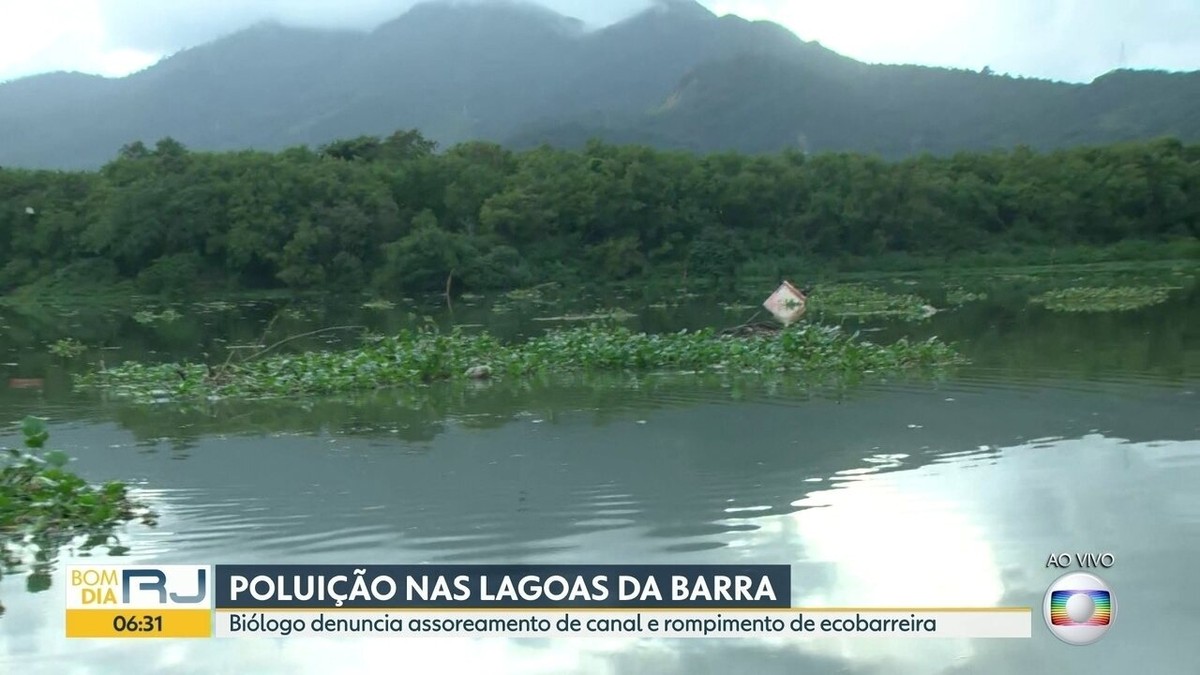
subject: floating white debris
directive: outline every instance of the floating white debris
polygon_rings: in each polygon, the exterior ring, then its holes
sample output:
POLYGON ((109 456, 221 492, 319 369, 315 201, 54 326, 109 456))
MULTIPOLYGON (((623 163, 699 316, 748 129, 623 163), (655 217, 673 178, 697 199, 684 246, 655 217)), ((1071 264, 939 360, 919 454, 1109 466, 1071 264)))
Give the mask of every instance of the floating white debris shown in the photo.
POLYGON ((26 215, 33 215, 36 213, 33 207, 26 206, 25 211, 26 215))
POLYGON ((776 319, 785 325, 789 325, 799 319, 806 311, 806 295, 789 282, 785 280, 773 294, 763 303, 763 307, 772 313, 776 319))
POLYGON ((485 364, 469 367, 465 374, 469 378, 478 380, 482 379, 486 379, 490 377, 492 373, 491 368, 485 364))

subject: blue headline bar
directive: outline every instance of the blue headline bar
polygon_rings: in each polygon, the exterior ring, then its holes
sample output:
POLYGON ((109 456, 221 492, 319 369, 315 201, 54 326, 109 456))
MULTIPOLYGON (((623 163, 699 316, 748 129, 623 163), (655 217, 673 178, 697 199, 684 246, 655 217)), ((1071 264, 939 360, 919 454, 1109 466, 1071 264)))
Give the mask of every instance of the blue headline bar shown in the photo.
POLYGON ((216 565, 215 570, 216 609, 314 609, 451 608, 469 609, 506 608, 788 608, 791 602, 791 578, 789 565, 216 565))

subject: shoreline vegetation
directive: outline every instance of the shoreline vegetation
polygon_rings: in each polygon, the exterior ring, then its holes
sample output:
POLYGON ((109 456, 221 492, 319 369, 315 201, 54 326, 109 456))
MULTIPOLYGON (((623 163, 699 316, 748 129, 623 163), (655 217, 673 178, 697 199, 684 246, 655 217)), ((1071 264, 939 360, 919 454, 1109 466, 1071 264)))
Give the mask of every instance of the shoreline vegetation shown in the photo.
MULTIPOLYGON (((816 287, 876 287, 898 280, 918 282, 937 278, 949 286, 988 283, 995 277, 1003 279, 1129 273, 1140 284, 1143 277, 1152 277, 1194 268, 1200 259, 1200 245, 1194 258, 1179 257, 1187 253, 1185 245, 1179 243, 1138 246, 1080 247, 1066 251, 1038 250, 1015 256, 969 256, 955 263, 945 259, 908 259, 894 269, 883 259, 865 259, 840 272, 817 260, 809 267, 779 269, 777 274, 737 273, 728 286, 714 288, 702 279, 694 293, 677 278, 654 276, 616 281, 584 282, 574 288, 584 292, 629 295, 663 295, 684 292, 718 299, 732 288, 764 288, 778 283, 780 278, 821 279, 816 287)), ((17 288, 0 295, 0 307, 133 307, 140 309, 168 305, 176 308, 211 311, 215 307, 267 301, 317 301, 330 298, 350 298, 365 309, 385 311, 424 298, 429 306, 446 306, 444 290, 402 294, 367 289, 337 290, 242 289, 228 290, 210 286, 197 287, 192 294, 141 293, 132 281, 93 284, 74 288, 49 280, 17 288)), ((516 302, 539 286, 561 290, 564 283, 553 281, 529 287, 488 289, 483 293, 455 292, 454 302, 497 296, 516 302)), ((147 313, 138 320, 142 323, 168 323, 179 317, 168 312, 155 317, 147 313)))
MULTIPOLYGON (((1067 249, 1036 248, 1009 252, 968 254, 955 258, 877 257, 848 260, 807 260, 802 263, 750 261, 723 286, 715 286, 704 277, 689 283, 676 277, 651 274, 633 279, 582 281, 577 287, 591 291, 636 291, 649 289, 659 292, 678 290, 713 295, 753 281, 768 286, 784 278, 821 278, 819 286, 866 285, 893 279, 918 280, 931 277, 967 281, 998 275, 1051 276, 1055 275, 1130 272, 1139 277, 1149 272, 1176 270, 1196 266, 1200 260, 1200 241, 1182 239, 1171 242, 1133 242, 1105 247, 1080 246, 1067 249)), ((363 308, 382 310, 423 295, 437 298, 436 304, 445 305, 444 289, 409 292, 386 292, 379 289, 347 289, 230 288, 209 284, 197 286, 190 293, 142 292, 133 280, 104 281, 80 287, 52 276, 0 293, 0 306, 49 305, 63 306, 82 305, 111 307, 184 302, 199 306, 245 301, 296 300, 360 295, 363 308)), ((536 286, 563 286, 565 282, 552 280, 532 286, 485 288, 481 294, 518 295, 536 286)), ((453 299, 482 297, 455 286, 453 299)))
MULTIPOLYGON (((104 546, 110 555, 119 555, 125 551, 115 533, 120 525, 136 520, 153 527, 158 517, 147 505, 132 497, 124 483, 115 480, 95 487, 67 468, 71 458, 61 451, 45 449, 49 434, 42 419, 30 416, 25 418, 20 426, 24 441, 23 449, 7 448, 0 463, 0 576, 21 569, 28 569, 27 590, 34 592, 44 591, 50 587, 50 573, 59 551, 81 541, 76 548, 82 552, 104 546)), ((5 610, 0 603, 0 616, 5 610)))
POLYGON ((477 294, 546 284, 667 282, 692 291, 754 277, 787 278, 817 274, 1036 264, 1051 265, 1200 258, 1200 215, 1190 194, 1200 175, 1200 146, 1169 139, 1038 153, 1026 148, 887 161, 854 153, 697 154, 594 142, 579 150, 543 148, 517 152, 484 141, 460 144, 442 151, 415 131, 402 131, 385 138, 365 137, 279 151, 192 152, 173 139, 126 145, 115 159, 94 173, 0 169, 0 293, 30 296, 108 288, 149 296, 318 291, 363 292, 382 302, 420 293, 477 294))
POLYGON ((206 399, 251 399, 344 393, 457 379, 516 378, 533 375, 590 372, 671 372, 749 374, 795 374, 801 377, 854 377, 930 369, 944 369, 966 362, 952 346, 933 338, 923 341, 898 340, 886 345, 873 343, 835 328, 804 323, 777 331, 735 337, 710 329, 661 334, 638 333, 624 327, 598 325, 547 331, 544 335, 517 342, 504 343, 488 333, 442 332, 427 328, 405 331, 391 337, 369 336, 360 347, 346 350, 280 354, 217 366, 198 363, 145 364, 132 362, 75 376, 77 389, 99 391, 140 402, 206 399))

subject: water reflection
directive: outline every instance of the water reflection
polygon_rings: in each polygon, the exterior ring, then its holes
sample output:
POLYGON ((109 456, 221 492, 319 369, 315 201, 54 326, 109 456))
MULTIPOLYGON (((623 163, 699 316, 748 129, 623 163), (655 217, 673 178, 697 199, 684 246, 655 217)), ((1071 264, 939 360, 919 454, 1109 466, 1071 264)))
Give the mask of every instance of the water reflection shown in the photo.
MULTIPOLYGON (((557 536, 558 551, 541 550, 535 559, 547 562, 579 562, 616 557, 599 554, 619 544, 626 558, 649 562, 733 562, 746 559, 793 563, 796 605, 1036 605, 1056 571, 1043 569, 1046 554, 1063 550, 1113 551, 1120 563, 1105 575, 1121 595, 1123 620, 1107 639, 1086 650, 1070 650, 1036 625, 1032 641, 840 641, 836 640, 712 641, 598 641, 406 640, 402 645, 406 666, 418 672, 469 669, 491 672, 741 672, 751 663, 767 672, 986 672, 1024 672, 1053 662, 1057 672, 1124 673, 1151 655, 1160 672, 1185 672, 1196 655, 1177 639, 1196 626, 1192 604, 1161 580, 1183 572, 1199 541, 1192 487, 1200 476, 1200 441, 1145 443, 1096 435, 998 448, 986 463, 965 455, 904 470, 858 473, 846 479, 794 484, 795 512, 755 516, 753 511, 734 511, 734 521, 752 520, 757 527, 705 534, 726 546, 700 553, 663 552, 644 527, 557 536), (1063 475, 1072 475, 1100 490, 1065 490, 1063 475), (1158 523, 1174 532, 1170 538, 1148 523, 1158 523)), ((389 672, 378 664, 398 646, 379 639, 282 642, 276 640, 135 645, 112 642, 64 642, 61 608, 36 596, 14 595, 10 614, 21 621, 6 623, 0 649, 15 672, 389 672)), ((253 530, 227 529, 223 542, 188 537, 137 557, 165 562, 204 559, 222 549, 215 559, 261 560, 420 559, 421 554, 398 542, 387 555, 374 543, 357 542, 355 532, 326 532, 329 538, 343 537, 341 551, 283 555, 297 543, 274 540, 275 553, 241 555, 243 539, 283 526, 296 509, 275 497, 271 512, 247 512, 240 520, 258 524, 253 530)), ((193 527, 195 514, 168 508, 162 521, 165 531, 193 527)), ((188 496, 176 493, 170 500, 185 505, 188 496)), ((659 520, 658 507, 643 512, 659 520)))
MULTIPOLYGON (((586 289, 535 302, 515 303, 502 297, 481 298, 446 308, 441 297, 399 300, 392 310, 365 309, 362 297, 258 299, 223 303, 176 302, 179 320, 141 324, 134 317, 139 304, 122 307, 0 304, 0 356, 0 378, 43 382, 40 389, 54 399, 70 392, 70 373, 126 360, 155 361, 187 359, 222 362, 232 354, 239 359, 247 348, 333 326, 360 326, 369 331, 386 334, 420 325, 429 317, 444 330, 463 325, 467 331, 483 327, 503 339, 513 339, 567 324, 537 320, 550 315, 578 314, 621 307, 634 315, 622 323, 636 330, 657 332, 739 325, 755 312, 764 291, 760 284, 738 290, 738 295, 696 296, 680 304, 663 305, 663 290, 621 294, 586 289), (47 353, 49 344, 70 337, 92 348, 85 356, 69 361, 47 353)), ((962 279, 924 278, 913 287, 903 280, 876 279, 871 284, 903 293, 919 293, 942 310, 926 321, 853 320, 815 314, 810 318, 821 323, 841 323, 851 330, 865 328, 877 339, 935 335, 960 344, 979 365, 1034 377, 1041 371, 1089 376, 1117 371, 1181 378, 1200 368, 1196 327, 1200 309, 1200 285, 1194 271, 1124 271, 1111 279, 1094 273, 1084 277, 975 280, 966 284, 985 293, 986 299, 955 306, 945 300, 947 287, 964 283, 962 279), (1174 288, 1167 303, 1135 311, 1092 314, 1052 312, 1028 303, 1030 295, 1060 285, 1105 285, 1123 286, 1138 283, 1164 284, 1174 288)), ((358 331, 334 331, 291 340, 280 351, 323 349, 360 340, 358 331)), ((30 392, 0 389, 0 401, 29 401, 30 392)))
MULTIPOLYGON (((867 388, 850 398, 789 400, 765 394, 748 396, 732 407, 724 391, 692 391, 690 397, 646 395, 658 402, 645 405, 631 392, 626 406, 612 410, 585 390, 563 392, 544 403, 529 400, 529 409, 496 413, 499 426, 480 428, 474 422, 494 406, 491 400, 469 403, 439 421, 441 434, 411 440, 391 433, 214 434, 197 439, 183 464, 170 439, 144 445, 116 425, 76 422, 53 429, 57 446, 79 457, 78 467, 97 478, 132 478, 162 489, 201 490, 211 501, 197 505, 196 521, 188 536, 226 536, 227 520, 268 503, 271 528, 244 541, 245 551, 313 553, 325 545, 317 532, 351 532, 376 546, 393 547, 402 533, 404 544, 444 560, 517 553, 529 545, 581 532, 640 525, 650 541, 671 547, 706 548, 731 525, 729 508, 754 508, 740 513, 743 521, 796 510, 797 490, 848 471, 893 471, 935 462, 943 451, 969 448, 971 462, 985 461, 989 449, 1035 438, 1078 436, 1096 431, 1142 441, 1195 438, 1194 397, 1187 389, 1139 386, 1140 396, 1131 400, 1127 386, 1095 387, 1087 398, 1073 388, 980 388, 965 384, 867 388)), ((372 408, 343 404, 357 426, 377 427, 404 414, 401 406, 372 408)))
MULTIPOLYGON (((731 672, 754 664, 767 672, 944 672, 1013 672, 1012 663, 1049 659, 1063 672, 1127 672, 1134 640, 1157 646, 1161 672, 1183 672, 1186 649, 1167 650, 1164 640, 1195 621, 1188 603, 1160 582, 1200 548, 1194 486, 1200 477, 1200 438, 1191 388, 1135 381, 1084 387, 983 386, 971 378, 956 383, 879 385, 840 399, 790 399, 759 392, 732 404, 724 391, 663 396, 663 405, 643 406, 637 400, 597 417, 598 403, 582 391, 556 396, 556 405, 509 415, 490 429, 473 425, 492 403, 463 404, 429 439, 406 440, 389 433, 199 434, 184 462, 162 440, 149 455, 131 430, 116 424, 71 420, 52 429, 57 445, 80 457, 79 468, 94 478, 123 477, 144 481, 161 515, 160 528, 134 531, 133 560, 229 562, 463 561, 486 562, 781 562, 793 564, 797 605, 1035 605, 1056 571, 1043 569, 1047 554, 1064 550, 1112 551, 1121 562, 1107 577, 1122 593, 1122 622, 1112 636, 1067 663, 1058 642, 1035 626, 1035 640, 1007 646, 979 641, 605 642, 404 641, 405 662, 417 671, 473 668, 493 672, 731 672)), ((65 642, 58 577, 48 595, 19 593, 11 578, 2 585, 9 612, 0 630, 0 652, 15 672, 363 672, 397 645, 375 640, 154 644, 65 642)), ((383 418, 357 408, 356 424, 373 427, 383 418)))
MULTIPOLYGON (((90 478, 135 480, 161 516, 159 528, 130 527, 131 562, 348 562, 672 563, 775 562, 792 564, 796 605, 1037 605, 1057 571, 1043 567, 1051 552, 1113 552, 1119 564, 1105 575, 1120 598, 1121 616, 1109 637, 1086 649, 1070 649, 1044 631, 1036 614, 1032 641, 671 641, 337 640, 132 643, 64 640, 61 569, 46 593, 25 594, 20 576, 0 580, 7 615, 0 620, 0 671, 30 673, 392 673, 398 657, 413 671, 548 673, 1025 673, 1190 672, 1198 658, 1194 601, 1181 587, 1200 548, 1200 455, 1197 292, 1166 305, 1116 317, 1054 315, 998 294, 915 326, 881 326, 880 337, 935 334, 958 341, 977 364, 939 381, 894 378, 821 388, 739 379, 656 376, 437 386, 330 399, 148 408, 72 395, 66 381, 71 367, 48 358, 20 358, 8 375, 45 377, 44 387, 0 392, 0 416, 51 416, 53 444, 79 458, 77 468, 90 478)), ((100 338, 126 340, 129 353, 256 340, 274 307, 197 314, 188 330, 92 326, 100 338)), ((639 313, 646 328, 722 322, 713 307, 681 317, 681 310, 639 313)), ((13 331, 26 350, 59 327, 13 331)), ((524 319, 514 312, 501 329, 520 333, 524 319)), ((398 314, 376 317, 378 325, 398 325, 398 314)), ((355 318, 320 314, 326 325, 355 318)))

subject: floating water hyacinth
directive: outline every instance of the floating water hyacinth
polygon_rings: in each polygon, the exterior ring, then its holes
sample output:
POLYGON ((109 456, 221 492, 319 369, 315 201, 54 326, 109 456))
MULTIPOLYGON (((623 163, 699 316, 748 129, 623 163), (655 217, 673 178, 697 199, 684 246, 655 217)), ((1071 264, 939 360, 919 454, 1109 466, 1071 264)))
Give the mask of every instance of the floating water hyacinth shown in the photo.
POLYGON ((138 324, 147 325, 155 323, 170 323, 182 318, 182 314, 172 308, 168 308, 159 313, 156 313, 150 310, 143 310, 134 314, 134 319, 138 324))
POLYGON ((1168 299, 1171 288, 1167 287, 1132 286, 1128 287, 1076 287, 1049 291, 1030 299, 1031 303, 1041 305, 1052 311, 1065 312, 1105 312, 1134 310, 1162 303, 1168 299))
POLYGON ((625 327, 592 326, 558 330, 520 342, 504 343, 487 333, 440 333, 433 329, 406 331, 394 336, 367 340, 358 348, 342 351, 317 351, 291 355, 278 355, 217 367, 190 363, 151 365, 132 363, 76 377, 77 386, 84 389, 103 389, 112 394, 148 402, 165 398, 254 398, 350 392, 462 377, 473 368, 485 365, 496 378, 574 372, 634 371, 754 373, 878 373, 954 365, 963 361, 953 348, 935 339, 918 342, 902 340, 889 345, 875 344, 832 328, 809 325, 792 327, 776 334, 745 337, 729 337, 710 329, 661 334, 637 333, 625 327))
POLYGON ((885 317, 909 320, 918 320, 926 318, 936 312, 925 299, 913 294, 896 294, 859 284, 836 284, 825 286, 819 286, 813 291, 810 304, 815 313, 841 317, 885 317))
POLYGON ((531 321, 544 322, 565 322, 588 321, 604 321, 608 320, 617 321, 621 321, 633 318, 637 315, 620 308, 610 311, 603 311, 590 314, 572 314, 556 316, 542 317, 535 317, 531 321))
POLYGON ((73 338, 63 338, 51 344, 48 350, 52 355, 70 359, 78 357, 86 351, 87 347, 73 338))
POLYGON ((376 299, 365 302, 361 305, 363 309, 380 310, 390 310, 395 308, 395 304, 392 302, 385 299, 376 299))
POLYGON ((224 312, 231 311, 237 308, 236 303, 221 300, 193 303, 193 308, 202 312, 224 312))
POLYGON ((79 552, 106 545, 112 556, 122 551, 116 536, 116 528, 137 518, 147 525, 154 525, 157 516, 147 505, 130 496, 125 484, 116 481, 94 486, 68 468, 71 458, 61 451, 46 448, 49 433, 42 418, 26 417, 20 425, 25 447, 4 449, 0 454, 0 564, 5 573, 25 557, 35 561, 26 585, 32 590, 43 590, 49 583, 48 565, 64 547, 83 539, 76 547, 79 552))
POLYGON ((555 293, 560 290, 560 285, 554 282, 550 282, 530 288, 510 290, 504 294, 504 297, 512 301, 518 302, 541 303, 546 301, 546 295, 555 293))
POLYGON ((953 288, 946 291, 946 300, 947 304, 956 306, 978 301, 986 300, 988 296, 984 293, 971 292, 961 288, 953 288))

